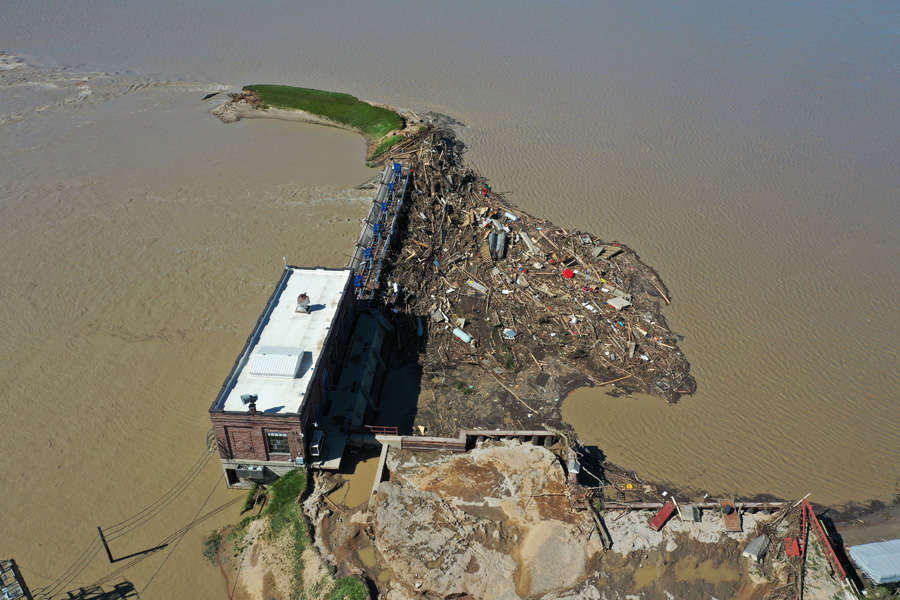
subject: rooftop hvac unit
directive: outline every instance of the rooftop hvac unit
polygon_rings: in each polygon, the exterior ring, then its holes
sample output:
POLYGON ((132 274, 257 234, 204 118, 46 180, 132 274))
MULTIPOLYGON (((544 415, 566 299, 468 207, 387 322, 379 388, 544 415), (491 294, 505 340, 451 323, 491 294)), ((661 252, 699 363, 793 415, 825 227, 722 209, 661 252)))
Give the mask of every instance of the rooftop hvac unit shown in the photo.
POLYGON ((272 347, 261 347, 253 355, 249 369, 249 374, 254 376, 271 377, 294 378, 299 375, 304 352, 301 348, 272 347))

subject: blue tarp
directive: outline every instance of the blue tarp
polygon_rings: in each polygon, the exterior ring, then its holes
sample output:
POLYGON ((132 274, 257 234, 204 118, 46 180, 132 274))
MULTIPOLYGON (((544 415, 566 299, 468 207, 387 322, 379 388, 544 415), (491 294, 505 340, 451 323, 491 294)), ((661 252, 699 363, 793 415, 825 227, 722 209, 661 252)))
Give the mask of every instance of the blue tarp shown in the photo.
POLYGON ((852 559, 865 573, 873 581, 877 584, 900 582, 900 538, 888 541, 872 543, 850 547, 849 552, 852 559))

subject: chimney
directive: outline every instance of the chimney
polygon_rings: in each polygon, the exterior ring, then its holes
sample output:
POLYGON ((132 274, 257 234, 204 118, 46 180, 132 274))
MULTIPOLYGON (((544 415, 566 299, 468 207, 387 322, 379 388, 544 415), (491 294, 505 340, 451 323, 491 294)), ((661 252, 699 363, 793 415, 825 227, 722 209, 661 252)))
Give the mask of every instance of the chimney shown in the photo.
POLYGON ((249 410, 250 414, 256 414, 257 410, 256 411, 256 406, 255 397, 253 400, 249 402, 249 410))

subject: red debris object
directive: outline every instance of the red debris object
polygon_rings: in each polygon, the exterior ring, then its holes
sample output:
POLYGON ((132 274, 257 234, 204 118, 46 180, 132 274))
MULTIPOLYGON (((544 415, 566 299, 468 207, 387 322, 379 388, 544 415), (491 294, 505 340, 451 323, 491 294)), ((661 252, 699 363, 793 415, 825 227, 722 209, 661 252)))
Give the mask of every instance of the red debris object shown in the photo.
POLYGON ((574 278, 575 272, 571 269, 566 268, 563 272, 563 276, 567 279, 571 279, 574 278))
POLYGON ((800 550, 797 538, 788 537, 784 539, 785 552, 788 557, 796 557, 800 556, 800 550))
POLYGON ((675 505, 671 502, 667 502, 653 518, 649 522, 649 526, 656 531, 660 531, 669 519, 671 518, 675 511, 675 505))

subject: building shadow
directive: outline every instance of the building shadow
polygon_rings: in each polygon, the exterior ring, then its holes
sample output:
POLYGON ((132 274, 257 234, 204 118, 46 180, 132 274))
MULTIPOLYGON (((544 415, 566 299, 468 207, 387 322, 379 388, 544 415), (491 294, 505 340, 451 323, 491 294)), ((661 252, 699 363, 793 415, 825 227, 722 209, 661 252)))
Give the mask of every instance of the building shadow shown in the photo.
POLYGON ((817 515, 832 546, 838 559, 846 571, 848 576, 856 586, 857 589, 864 589, 865 586, 862 578, 856 569, 854 563, 850 560, 844 540, 840 533, 838 528, 826 509, 825 512, 817 515))
POLYGON ((390 312, 388 318, 394 329, 389 336, 389 342, 386 354, 386 369, 380 391, 378 405, 372 424, 380 426, 397 427, 400 435, 410 435, 418 412, 418 404, 422 386, 422 369, 419 359, 427 343, 427 327, 423 320, 421 328, 419 317, 410 314, 390 312))
POLYGON ((124 580, 114 585, 111 589, 105 589, 101 586, 89 586, 66 592, 66 600, 122 600, 135 598, 140 598, 140 596, 132 583, 126 580, 124 580))
POLYGON ((589 487, 604 487, 607 483, 603 466, 606 460, 605 453, 597 446, 592 445, 579 447, 581 469, 578 475, 578 482, 583 485, 589 487))

